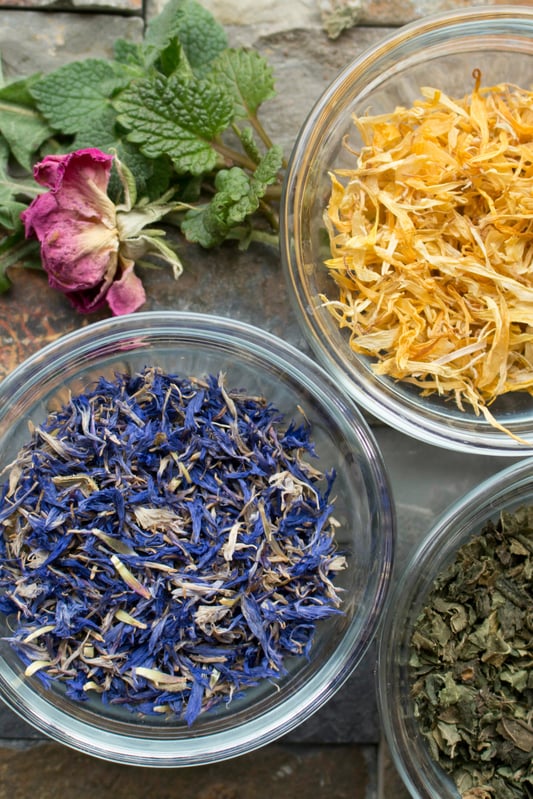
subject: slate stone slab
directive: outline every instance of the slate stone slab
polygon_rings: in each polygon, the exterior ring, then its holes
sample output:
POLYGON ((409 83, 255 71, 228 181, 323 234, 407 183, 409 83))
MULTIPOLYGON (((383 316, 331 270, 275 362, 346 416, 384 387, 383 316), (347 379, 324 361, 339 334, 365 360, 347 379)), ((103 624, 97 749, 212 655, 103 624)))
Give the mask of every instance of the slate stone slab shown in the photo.
MULTIPOLYGON (((481 6, 493 6, 502 5, 502 0, 477 0, 473 2, 466 0, 288 0, 272 0, 267 3, 254 0, 201 0, 202 4, 212 12, 224 25, 235 26, 245 29, 260 28, 263 34, 294 29, 321 29, 327 32, 332 40, 341 41, 345 32, 355 26, 398 26, 429 14, 459 9, 474 5, 481 6)), ((157 13, 166 0, 148 0, 147 9, 148 16, 157 13)), ((518 0, 518 5, 532 5, 528 0, 518 0)))
POLYGON ((32 74, 39 71, 49 72, 65 63, 90 57, 112 57, 113 45, 117 37, 137 42, 142 39, 144 24, 142 17, 127 17, 115 15, 71 13, 53 13, 31 10, 0 10, 0 53, 4 78, 8 80, 32 74))
POLYGON ((142 0, 0 0, 0 8, 39 9, 49 9, 55 12, 66 11, 79 11, 86 10, 98 13, 104 11, 109 11, 124 14, 132 14, 143 15, 143 4, 142 0))
MULTIPOLYGON (((28 752, 0 749, 0 799, 56 799, 61 796, 82 799, 189 799, 294 799, 308 796, 314 799, 376 799, 376 748, 352 746, 287 746, 275 744, 229 761, 191 768, 147 769, 101 761, 57 745, 45 744, 28 752)), ((388 799, 396 796, 393 792, 388 799)))

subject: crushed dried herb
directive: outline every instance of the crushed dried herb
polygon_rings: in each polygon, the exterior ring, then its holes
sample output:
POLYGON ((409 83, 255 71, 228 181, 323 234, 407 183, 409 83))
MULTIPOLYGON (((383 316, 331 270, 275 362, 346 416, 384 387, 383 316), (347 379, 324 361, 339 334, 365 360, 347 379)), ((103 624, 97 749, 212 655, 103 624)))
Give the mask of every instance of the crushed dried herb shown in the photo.
POLYGON ((437 394, 453 399, 462 411, 466 405, 506 432, 487 407, 503 393, 521 391, 533 393, 533 142, 533 92, 508 84, 480 87, 481 75, 476 69, 474 91, 461 98, 453 98, 435 88, 425 87, 411 108, 399 107, 390 113, 357 117, 353 120, 363 142, 360 152, 351 151, 356 162, 353 168, 337 170, 331 177, 332 189, 325 217, 332 255, 325 265, 338 286, 338 296, 320 296, 340 327, 347 329, 352 350, 374 358, 374 372, 416 385, 423 396, 437 394))
POLYGON ((342 612, 340 594, 332 579, 347 563, 336 549, 332 493, 335 472, 323 474, 310 463, 315 454, 309 425, 290 422, 265 399, 225 388, 223 377, 187 378, 148 368, 137 374, 99 380, 93 391, 75 396, 37 427, 12 464, 0 494, 0 611, 11 616, 8 640, 26 665, 26 674, 38 676, 45 685, 64 684, 67 696, 78 701, 99 694, 103 703, 118 704, 145 714, 175 714, 191 725, 202 712, 267 679, 275 680, 286 672, 286 657, 308 656, 318 620, 342 612))
POLYGON ((460 548, 453 563, 439 575, 415 625, 411 641, 410 675, 417 723, 427 740, 431 756, 452 776, 463 799, 525 799, 533 794, 533 507, 522 507, 514 513, 504 512, 497 523, 489 521, 481 532, 460 548))

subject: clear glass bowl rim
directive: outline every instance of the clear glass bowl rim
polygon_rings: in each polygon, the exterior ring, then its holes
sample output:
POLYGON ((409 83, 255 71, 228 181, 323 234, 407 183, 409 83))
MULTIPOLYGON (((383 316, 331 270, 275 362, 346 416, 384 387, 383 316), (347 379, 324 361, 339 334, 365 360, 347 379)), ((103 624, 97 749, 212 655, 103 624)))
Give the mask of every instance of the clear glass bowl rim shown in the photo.
POLYGON ((459 799, 459 795, 450 777, 434 764, 425 745, 415 746, 416 725, 410 713, 411 703, 405 689, 407 668, 404 658, 409 648, 409 642, 416 613, 421 609, 437 575, 454 559, 457 549, 474 535, 487 520, 497 518, 500 511, 517 507, 527 499, 533 505, 533 458, 526 458, 501 470, 470 490, 450 505, 439 517, 414 552, 388 596, 378 635, 378 667, 377 672, 378 706, 383 732, 397 770, 414 799, 459 799), (429 780, 419 758, 419 751, 423 751, 424 762, 432 776, 429 780))
POLYGON ((357 97, 373 82, 378 82, 387 70, 393 71, 397 60, 407 60, 412 53, 421 53, 426 46, 442 45, 475 36, 519 34, 533 40, 533 8, 509 4, 498 6, 473 6, 468 8, 436 12, 405 24, 366 49, 342 70, 316 101, 300 130, 290 155, 282 191, 280 222, 281 258, 291 301, 303 333, 322 365, 342 383, 344 389, 363 407, 377 418, 408 435, 439 447, 465 452, 514 457, 533 455, 533 431, 529 426, 533 411, 528 416, 527 431, 512 430, 526 439, 527 444, 521 443, 493 427, 481 417, 465 420, 455 417, 450 424, 444 417, 423 405, 397 395, 393 388, 346 365, 340 351, 328 343, 326 334, 310 307, 314 301, 312 293, 302 288, 300 274, 306 271, 306 265, 298 262, 294 239, 302 235, 303 224, 297 207, 302 204, 307 176, 312 170, 312 163, 327 134, 328 119, 326 109, 338 107, 357 97))
POLYGON ((347 631, 335 656, 327 661, 302 689, 295 692, 283 706, 273 707, 260 717, 243 723, 238 727, 208 735, 197 735, 177 742, 166 736, 156 740, 143 738, 141 726, 138 736, 127 737, 86 724, 54 707, 39 697, 12 675, 5 676, 0 670, 0 694, 8 706, 29 723, 49 736, 77 750, 112 761, 145 766, 170 767, 197 765, 219 761, 251 751, 286 734, 325 704, 349 677, 373 640, 379 621, 379 615, 388 591, 395 545, 396 523, 392 496, 382 457, 373 435, 355 403, 343 395, 325 370, 293 346, 266 331, 243 322, 214 315, 176 311, 151 311, 108 319, 79 328, 57 339, 23 361, 0 384, 0 425, 5 423, 13 404, 40 382, 44 373, 57 373, 64 366, 100 348, 107 352, 117 343, 126 339, 148 340, 158 336, 242 348, 295 377, 322 403, 327 402, 335 414, 341 414, 359 443, 370 485, 369 493, 378 504, 375 522, 381 540, 376 540, 376 551, 382 559, 383 567, 374 579, 371 605, 361 638, 354 642, 347 631))

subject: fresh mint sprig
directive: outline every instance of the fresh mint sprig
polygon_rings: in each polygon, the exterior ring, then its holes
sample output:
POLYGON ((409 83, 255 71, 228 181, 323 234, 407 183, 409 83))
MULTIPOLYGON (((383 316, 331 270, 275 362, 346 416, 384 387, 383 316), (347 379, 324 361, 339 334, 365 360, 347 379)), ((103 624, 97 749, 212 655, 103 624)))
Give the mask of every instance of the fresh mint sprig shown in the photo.
MULTIPOLYGON (((170 192, 181 212, 172 214, 167 221, 178 228, 187 239, 208 249, 234 238, 244 247, 256 238, 277 242, 277 208, 284 166, 283 151, 272 143, 259 118, 259 107, 276 94, 271 67, 256 50, 229 48, 225 29, 195 0, 170 0, 161 13, 148 24, 142 43, 116 40, 113 59, 90 58, 65 65, 47 74, 35 74, 0 86, 0 291, 9 285, 5 269, 16 259, 8 244, 21 239, 20 213, 41 189, 31 180, 31 167, 44 156, 92 147, 116 154, 134 176, 139 196, 153 201, 170 192)), ((119 202, 120 180, 109 185, 119 202)))

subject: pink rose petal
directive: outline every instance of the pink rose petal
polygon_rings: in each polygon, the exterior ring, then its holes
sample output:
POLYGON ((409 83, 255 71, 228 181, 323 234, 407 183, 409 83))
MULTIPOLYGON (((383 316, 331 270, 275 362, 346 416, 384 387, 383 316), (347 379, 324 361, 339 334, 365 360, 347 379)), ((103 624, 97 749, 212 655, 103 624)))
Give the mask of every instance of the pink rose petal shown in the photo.
POLYGON ((134 264, 132 261, 127 261, 127 266, 119 280, 115 280, 107 292, 106 299, 111 310, 114 315, 121 315, 134 312, 143 305, 146 299, 146 295, 142 282, 133 272, 134 264))
POLYGON ((107 302, 113 313, 118 315, 134 311, 145 302, 145 293, 141 281, 133 272, 134 262, 119 257, 120 241, 115 208, 107 193, 113 157, 93 147, 64 155, 48 156, 34 168, 35 181, 50 190, 38 196, 21 215, 27 237, 35 235, 41 244, 41 258, 51 286, 65 293, 72 305, 81 312, 88 313, 100 308, 107 302))

